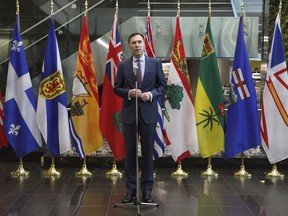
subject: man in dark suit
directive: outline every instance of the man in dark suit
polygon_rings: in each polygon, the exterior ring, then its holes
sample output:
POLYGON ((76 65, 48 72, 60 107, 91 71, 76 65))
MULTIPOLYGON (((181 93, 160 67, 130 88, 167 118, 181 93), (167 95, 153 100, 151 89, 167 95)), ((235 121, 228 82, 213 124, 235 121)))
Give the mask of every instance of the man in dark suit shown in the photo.
POLYGON ((128 42, 133 55, 129 58, 119 63, 118 68, 116 81, 114 87, 114 92, 119 96, 123 98, 123 107, 122 112, 123 130, 126 148, 125 172, 126 176, 126 187, 127 193, 122 202, 123 203, 130 203, 135 201, 136 193, 136 175, 136 109, 135 98, 138 97, 138 130, 141 140, 142 164, 141 183, 142 201, 148 203, 152 203, 154 202, 151 196, 153 185, 153 159, 154 137, 156 129, 156 124, 158 119, 157 98, 163 94, 167 90, 167 85, 162 68, 161 61, 144 55, 145 46, 143 34, 137 33, 133 33, 128 37, 128 42), (135 75, 137 75, 137 90, 135 87, 135 75))

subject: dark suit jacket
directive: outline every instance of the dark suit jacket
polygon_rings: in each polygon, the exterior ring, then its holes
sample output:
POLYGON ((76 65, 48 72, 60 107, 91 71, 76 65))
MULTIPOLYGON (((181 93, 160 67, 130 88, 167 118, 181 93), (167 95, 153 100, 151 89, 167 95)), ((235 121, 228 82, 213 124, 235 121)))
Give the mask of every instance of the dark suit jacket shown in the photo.
MULTIPOLYGON (((157 107, 157 98, 163 94, 167 90, 167 85, 162 68, 161 60, 152 58, 145 56, 145 69, 144 76, 142 81, 141 90, 142 92, 146 92, 150 91, 153 96, 152 102, 149 101, 145 102, 139 98, 138 101, 142 116, 146 124, 151 124, 156 123, 158 118, 157 116, 158 112, 157 107)), ((123 102, 122 119, 124 124, 131 124, 135 123, 136 113, 135 98, 128 100, 128 94, 129 90, 135 88, 135 76, 133 72, 133 56, 127 59, 120 62, 118 66, 117 76, 116 81, 114 87, 114 91, 116 94, 124 99, 123 102)))

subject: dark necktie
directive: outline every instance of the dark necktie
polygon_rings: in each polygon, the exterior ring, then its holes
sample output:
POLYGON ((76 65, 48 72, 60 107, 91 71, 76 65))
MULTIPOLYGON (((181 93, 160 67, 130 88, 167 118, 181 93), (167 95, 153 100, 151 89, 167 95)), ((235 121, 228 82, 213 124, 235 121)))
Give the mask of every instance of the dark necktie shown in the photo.
POLYGON ((142 75, 141 66, 140 59, 138 59, 137 62, 138 71, 137 76, 137 83, 138 89, 140 89, 142 84, 142 75))

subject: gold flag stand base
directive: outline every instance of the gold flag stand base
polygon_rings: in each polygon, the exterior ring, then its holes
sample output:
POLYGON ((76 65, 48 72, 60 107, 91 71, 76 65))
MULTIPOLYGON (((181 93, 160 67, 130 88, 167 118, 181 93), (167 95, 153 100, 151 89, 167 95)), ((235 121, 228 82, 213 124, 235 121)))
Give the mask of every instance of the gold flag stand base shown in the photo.
POLYGON ((12 177, 29 176, 30 172, 26 171, 25 170, 23 167, 23 165, 19 165, 18 169, 14 171, 13 171, 10 173, 12 177))
POLYGON ((13 171, 10 173, 12 177, 20 177, 24 176, 25 177, 29 176, 30 172, 26 171, 25 170, 23 166, 23 159, 21 156, 20 160, 19 165, 17 170, 13 171))
POLYGON ((183 171, 182 168, 181 161, 180 163, 179 161, 178 166, 176 171, 171 173, 172 178, 173 177, 177 177, 175 178, 180 177, 185 178, 189 176, 189 175, 188 173, 183 171))
POLYGON ((60 172, 55 169, 54 161, 54 157, 52 157, 51 160, 51 165, 49 169, 50 170, 44 171, 42 172, 43 176, 47 177, 51 177, 51 176, 55 177, 55 176, 59 177, 61 174, 60 172))
POLYGON ((214 172, 212 168, 212 165, 208 165, 207 168, 208 169, 200 174, 203 176, 209 176, 218 177, 218 173, 214 172))
POLYGON ((234 176, 237 177, 246 177, 250 178, 252 175, 245 170, 245 166, 243 164, 242 166, 241 164, 240 169, 239 171, 234 173, 234 176))
POLYGON ((121 178, 123 175, 123 173, 117 169, 116 160, 115 158, 113 161, 112 169, 110 170, 105 172, 105 176, 108 177, 117 177, 121 178))
POLYGON ((279 172, 278 173, 277 166, 274 164, 273 163, 272 171, 266 174, 267 177, 275 177, 284 178, 285 175, 279 172))
POLYGON ((89 177, 93 174, 89 171, 88 170, 86 164, 86 155, 85 155, 83 160, 83 164, 81 170, 76 172, 75 171, 75 176, 80 177, 89 177))

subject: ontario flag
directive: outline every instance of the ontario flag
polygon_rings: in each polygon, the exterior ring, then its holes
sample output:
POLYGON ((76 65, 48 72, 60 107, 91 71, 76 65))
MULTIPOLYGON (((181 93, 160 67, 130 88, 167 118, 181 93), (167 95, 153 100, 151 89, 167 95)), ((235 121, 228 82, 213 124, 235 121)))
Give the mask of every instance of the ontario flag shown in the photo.
POLYGON ((4 129, 4 107, 2 101, 2 95, 0 91, 0 148, 1 148, 7 144, 8 142, 8 141, 5 134, 4 129))
POLYGON ((176 25, 173 50, 170 69, 168 77, 168 87, 165 100, 165 109, 164 131, 166 144, 173 158, 177 162, 179 162, 186 157, 198 151, 198 143, 196 127, 196 123, 192 93, 188 71, 184 46, 180 26, 180 18, 177 14, 176 21, 176 25))
POLYGON ((101 105, 101 109, 100 126, 103 134, 107 141, 112 152, 114 156, 117 160, 121 160, 125 158, 125 145, 123 133, 122 116, 122 105, 123 99, 116 95, 113 90, 116 77, 117 70, 119 62, 123 60, 122 49, 119 32, 118 33, 117 18, 118 20, 117 14, 115 14, 110 37, 108 54, 107 57, 106 66, 103 85, 101 105))
POLYGON ((8 69, 5 100, 4 121, 4 129, 8 140, 18 157, 22 157, 31 152, 39 148, 42 144, 42 140, 40 132, 36 122, 36 102, 32 86, 31 78, 28 69, 22 40, 20 34, 18 22, 18 13, 16 19, 10 52, 10 59, 8 69))
POLYGON ((64 79, 62 69, 61 61, 59 52, 57 39, 54 28, 54 20, 52 14, 51 16, 50 23, 46 47, 45 50, 40 85, 39 84, 38 102, 36 120, 40 130, 49 150, 53 157, 56 157, 65 152, 71 149, 71 142, 69 128, 66 94, 64 79))
POLYGON ((271 48, 269 55, 265 84, 263 94, 261 120, 261 129, 262 145, 271 164, 273 164, 288 158, 288 147, 287 143, 288 125, 288 86, 287 67, 286 62, 283 42, 280 24, 280 17, 278 13, 276 20, 271 48))
POLYGON ((78 53, 72 91, 71 113, 72 125, 70 121, 71 136, 73 143, 81 158, 90 153, 94 152, 102 147, 103 147, 103 136, 100 129, 100 107, 99 96, 95 72, 93 58, 90 44, 90 40, 87 25, 87 16, 85 15, 83 20, 78 53))
POLYGON ((224 109, 222 87, 217 61, 211 29, 210 24, 210 18, 208 18, 204 40, 202 52, 202 56, 200 65, 200 69, 197 87, 195 102, 195 110, 197 123, 197 127, 199 147, 199 151, 202 157, 205 158, 213 155, 223 150, 224 148, 224 109))
POLYGON ((260 134, 256 94, 251 72, 250 65, 245 43, 243 29, 243 17, 241 16, 240 18, 237 39, 234 58, 233 70, 230 75, 230 82, 229 103, 227 113, 227 120, 225 142, 225 159, 228 159, 251 148, 255 148, 261 144, 260 134))
MULTIPOLYGON (((154 144, 153 157, 154 160, 159 158, 159 157, 163 156, 165 148, 164 144, 163 133, 163 125, 162 106, 162 100, 160 96, 157 100, 158 112, 158 120, 156 126, 155 140, 154 144)), ((147 55, 152 58, 156 58, 155 51, 153 36, 150 16, 148 16, 147 19, 147 23, 145 39, 145 50, 147 55)))

